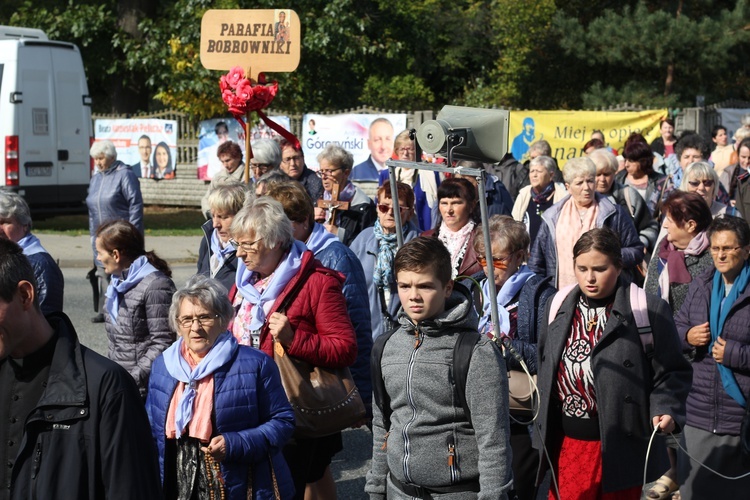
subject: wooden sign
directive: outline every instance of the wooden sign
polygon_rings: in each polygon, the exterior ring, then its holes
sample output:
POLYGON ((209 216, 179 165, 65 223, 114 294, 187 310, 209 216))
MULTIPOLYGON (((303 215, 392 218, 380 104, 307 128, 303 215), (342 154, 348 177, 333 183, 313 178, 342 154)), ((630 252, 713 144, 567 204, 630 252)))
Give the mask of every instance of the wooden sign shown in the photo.
POLYGON ((290 9, 258 9, 256 10, 208 10, 203 16, 201 26, 200 57, 201 62, 205 68, 215 70, 229 70, 236 66, 250 69, 249 77, 257 81, 259 72, 291 72, 297 68, 300 60, 301 42, 300 20, 295 11, 290 9))

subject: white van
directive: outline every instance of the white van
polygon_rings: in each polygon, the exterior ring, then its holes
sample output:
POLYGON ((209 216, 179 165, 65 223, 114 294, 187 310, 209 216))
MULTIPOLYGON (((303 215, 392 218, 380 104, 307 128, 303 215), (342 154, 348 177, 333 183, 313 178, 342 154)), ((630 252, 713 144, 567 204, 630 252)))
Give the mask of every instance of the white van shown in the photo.
POLYGON ((22 195, 34 210, 56 209, 62 207, 81 207, 85 199, 93 165, 89 155, 89 149, 92 142, 91 102, 80 52, 74 44, 48 40, 43 31, 34 29, 0 26, 0 139, 3 145, 3 156, 0 162, 0 187, 13 190, 22 195))

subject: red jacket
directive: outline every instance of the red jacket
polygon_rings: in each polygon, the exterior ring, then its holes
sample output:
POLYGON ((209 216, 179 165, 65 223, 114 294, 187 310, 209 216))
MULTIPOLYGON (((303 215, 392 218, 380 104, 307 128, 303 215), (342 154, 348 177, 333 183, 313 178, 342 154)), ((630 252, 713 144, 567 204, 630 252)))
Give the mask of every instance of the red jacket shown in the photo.
MULTIPOLYGON (((284 312, 289 319, 294 335, 294 339, 286 351, 290 356, 307 361, 315 366, 334 368, 347 367, 354 363, 357 353, 357 347, 355 333, 347 311, 345 299, 342 292, 343 276, 335 271, 323 267, 309 250, 304 252, 299 272, 289 281, 273 305, 267 317, 276 312, 284 312)), ((260 349, 273 358, 273 341, 266 321, 261 331, 260 338, 260 349)), ((235 284, 228 295, 233 302, 237 292, 235 284)))

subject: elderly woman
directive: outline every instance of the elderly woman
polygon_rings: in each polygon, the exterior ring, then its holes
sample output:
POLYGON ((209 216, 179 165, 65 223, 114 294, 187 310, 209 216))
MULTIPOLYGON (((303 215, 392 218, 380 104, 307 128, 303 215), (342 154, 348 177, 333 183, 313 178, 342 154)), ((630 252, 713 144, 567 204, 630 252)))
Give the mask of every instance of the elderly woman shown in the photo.
POLYGON ((750 137, 742 140, 737 148, 738 158, 738 163, 729 166, 721 173, 721 181, 728 194, 732 204, 740 213, 745 219, 750 218, 750 175, 747 174, 750 172, 750 137))
POLYGON ((653 168, 654 157, 652 151, 644 141, 632 141, 624 148, 623 156, 625 160, 625 169, 616 174, 615 179, 619 184, 630 186, 636 190, 645 201, 652 217, 657 218, 659 214, 659 206, 673 188, 672 184, 666 176, 656 173, 653 168))
MULTIPOLYGON (((262 196, 275 186, 289 183, 292 179, 280 169, 274 169, 267 172, 255 181, 255 194, 258 196, 262 196)), ((311 211, 312 209, 312 202, 311 204, 311 211)))
POLYGON ((370 354, 372 347, 372 337, 370 309, 363 266, 355 253, 341 242, 313 219, 313 207, 312 202, 303 186, 296 182, 287 182, 273 187, 265 194, 281 203, 285 213, 292 223, 294 239, 304 243, 307 248, 324 267, 338 272, 345 277, 342 290, 346 301, 347 310, 356 334, 357 342, 357 360, 349 369, 370 415, 371 404, 370 354))
POLYGON ((8 239, 18 244, 32 266, 37 283, 37 294, 42 314, 63 310, 64 278, 60 269, 50 254, 46 251, 37 237, 31 233, 32 222, 29 208, 25 200, 15 192, 0 190, 0 238, 8 239))
POLYGON ((251 145, 253 156, 249 161, 249 165, 251 170, 251 176, 254 183, 258 181, 261 176, 274 169, 278 169, 281 162, 281 150, 277 142, 271 139, 259 139, 252 142, 251 145))
MULTIPOLYGON (((687 422, 683 434, 687 450, 694 459, 727 476, 734 477, 746 474, 750 468, 750 459, 741 451, 740 428, 746 413, 747 398, 750 393, 750 363, 746 354, 750 346, 750 286, 750 225, 739 217, 723 216, 714 219, 709 228, 710 251, 715 267, 695 278, 690 285, 684 304, 676 318, 678 333, 685 342, 696 349, 693 365, 692 387, 687 398, 687 422)), ((722 498, 745 498, 750 488, 750 476, 737 480, 730 480, 720 477, 692 462, 686 465, 687 475, 680 489, 683 498, 713 498, 719 493, 722 498)))
MULTIPOLYGON (((631 303, 632 285, 620 277, 623 266, 622 253, 617 234, 608 228, 596 228, 582 235, 568 257, 574 262, 575 285, 557 294, 544 311, 549 321, 542 324, 538 352, 539 365, 538 384, 541 397, 537 426, 540 440, 540 472, 544 472, 549 460, 555 473, 556 481, 549 498, 611 498, 636 500, 641 498, 645 460, 651 434, 656 427, 665 434, 683 427, 685 414, 684 402, 690 386, 690 367, 682 352, 669 305, 657 297, 650 297, 639 306, 647 316, 652 336, 647 345, 633 316, 637 304, 631 303)), ((651 481, 666 467, 664 451, 656 457, 653 449, 646 480, 651 481)))
POLYGON ((439 221, 433 229, 422 233, 423 236, 436 237, 444 244, 451 254, 452 262, 452 280, 459 276, 469 277, 482 272, 481 266, 478 261, 473 243, 480 221, 477 190, 467 179, 452 177, 444 181, 438 189, 438 205, 440 213, 439 221))
POLYGON ((97 250, 97 258, 102 264, 106 273, 113 277, 106 293, 105 327, 109 341, 108 357, 122 366, 131 374, 145 399, 152 362, 175 340, 168 319, 169 304, 175 289, 169 265, 152 251, 146 252, 143 235, 130 223, 123 221, 113 221, 103 225, 97 230, 95 243, 97 250))
POLYGON ((349 246, 356 236, 366 228, 374 224, 376 217, 375 205, 366 193, 349 181, 349 176, 353 167, 354 160, 352 154, 337 145, 329 144, 318 156, 319 169, 317 173, 321 177, 324 189, 323 200, 335 200, 348 203, 348 207, 344 209, 331 209, 315 208, 315 221, 323 224, 328 231, 337 236, 342 243, 349 246))
POLYGON ((294 431, 294 413, 288 402, 274 360, 249 347, 239 346, 227 327, 234 311, 221 283, 197 274, 173 295, 169 312, 170 325, 181 337, 154 362, 146 406, 158 451, 165 498, 243 500, 247 499, 292 498, 293 490, 289 470, 280 451, 294 431))
POLYGON ((669 303, 675 316, 680 310, 687 295, 689 285, 695 277, 713 265, 708 249, 709 241, 706 232, 712 220, 711 213, 703 198, 697 194, 676 190, 671 193, 664 204, 666 237, 661 240, 659 247, 650 261, 645 289, 649 293, 660 296, 669 303))
POLYGON ((542 276, 553 276, 553 286, 560 288, 576 283, 573 261, 569 258, 580 236, 591 229, 603 227, 609 227, 619 234, 622 245, 622 256, 623 268, 630 272, 644 259, 643 246, 640 240, 631 217, 622 207, 613 203, 606 197, 595 191, 595 181, 596 167, 588 156, 569 160, 564 167, 563 173, 570 195, 554 205, 542 215, 542 224, 538 235, 533 244, 528 264, 532 271, 542 276))
POLYGON ((596 191, 610 199, 614 203, 624 207, 631 216, 637 230, 646 255, 651 255, 656 242, 658 230, 658 223, 651 215, 644 200, 632 187, 623 185, 614 181, 618 166, 618 161, 614 154, 605 149, 597 149, 588 155, 596 166, 596 191))
MULTIPOLYGON (((343 277, 321 266, 304 244, 294 239, 293 228, 280 203, 268 197, 262 197, 245 207, 236 215, 231 228, 232 238, 242 265, 238 265, 235 294, 229 293, 237 312, 231 330, 240 344, 254 346, 273 358, 274 344, 280 344, 288 355, 316 366, 339 368, 352 365, 356 358, 356 339, 342 292, 343 277)), ((298 499, 303 498, 305 486, 323 480, 321 498, 335 498, 335 488, 329 468, 332 456, 342 449, 341 433, 313 439, 295 439, 285 447, 284 454, 292 472, 298 499)))
POLYGON ((208 220, 211 216, 208 198, 211 192, 217 187, 222 184, 234 181, 241 182, 244 180, 244 172, 243 153, 239 145, 231 141, 222 143, 218 146, 217 155, 224 168, 216 174, 212 178, 208 189, 201 200, 201 210, 208 220))
MULTIPOLYGON (((392 197, 390 181, 386 181, 377 191, 378 219, 373 227, 365 229, 351 244, 351 249, 362 264, 368 293, 371 322, 372 340, 397 326, 397 314, 401 304, 397 292, 393 267, 393 260, 398 249, 397 245, 395 211, 392 197)), ((399 182, 397 186, 398 192, 398 204, 402 222, 404 243, 418 236, 417 228, 406 222, 412 217, 414 208, 414 193, 407 184, 399 182)))
MULTIPOLYGON (((545 319, 543 314, 544 306, 555 290, 549 283, 551 279, 538 276, 525 265, 528 255, 530 238, 523 223, 513 220, 510 216, 494 215, 489 222, 492 262, 486 262, 484 238, 478 236, 473 243, 485 274, 491 264, 494 272, 494 284, 499 315, 499 331, 504 343, 509 342, 524 361, 531 375, 537 374, 537 351, 538 331, 545 319)), ((534 486, 538 463, 536 452, 532 447, 528 415, 514 415, 510 425, 511 434, 510 442, 513 453, 514 488, 520 499, 536 499, 534 486)), ((481 284, 484 299, 478 331, 493 336, 494 332, 490 311, 490 282, 485 278, 481 284)), ((509 370, 522 371, 521 365, 506 348, 505 361, 509 370)))
POLYGON ((108 140, 95 142, 91 147, 90 154, 97 168, 91 178, 86 201, 89 214, 89 229, 94 260, 94 267, 89 274, 98 306, 94 309, 100 313, 92 318, 92 322, 99 323, 104 322, 103 310, 106 286, 110 278, 100 262, 96 260, 95 235, 97 230, 103 223, 114 220, 124 220, 130 222, 143 234, 143 204, 139 180, 129 166, 117 160, 117 154, 114 144, 108 140))
POLYGON ((164 142, 159 142, 154 150, 152 164, 153 165, 152 169, 151 178, 159 180, 164 179, 173 179, 175 176, 174 169, 172 164, 171 153, 168 145, 164 142))
POLYGON ((197 273, 216 279, 229 291, 234 284, 237 267, 236 249, 230 243, 230 228, 235 215, 240 211, 248 197, 252 196, 246 185, 236 181, 218 185, 209 193, 208 204, 212 218, 202 225, 203 237, 200 243, 197 266, 197 273))
MULTIPOLYGON (((399 182, 404 183, 412 188, 415 200, 414 208, 417 216, 419 229, 425 231, 433 227, 435 222, 437 209, 437 189, 441 180, 439 173, 426 170, 409 169, 398 167, 396 171, 396 177, 399 182)), ((409 130, 404 130, 395 136, 393 154, 395 160, 416 162, 416 143, 411 138, 409 130)), ((381 187, 389 178, 389 169, 383 169, 379 175, 379 183, 381 187)))
POLYGON ((516 221, 524 222, 533 244, 542 222, 542 215, 547 209, 567 196, 567 191, 563 183, 554 183, 554 176, 558 170, 555 160, 548 156, 537 156, 530 161, 528 174, 530 185, 522 188, 515 201, 511 214, 516 221))
POLYGON ((317 200, 323 197, 323 188, 321 179, 315 173, 306 166, 303 151, 301 145, 291 143, 285 139, 281 139, 280 146, 282 153, 282 158, 280 166, 281 170, 294 180, 302 184, 312 200, 317 200))
POLYGON ((692 163, 684 169, 683 180, 679 189, 688 192, 694 192, 700 195, 705 201, 710 210, 713 217, 725 214, 736 216, 739 215, 735 207, 730 207, 716 200, 720 190, 720 185, 719 176, 715 170, 708 162, 702 161, 692 163))

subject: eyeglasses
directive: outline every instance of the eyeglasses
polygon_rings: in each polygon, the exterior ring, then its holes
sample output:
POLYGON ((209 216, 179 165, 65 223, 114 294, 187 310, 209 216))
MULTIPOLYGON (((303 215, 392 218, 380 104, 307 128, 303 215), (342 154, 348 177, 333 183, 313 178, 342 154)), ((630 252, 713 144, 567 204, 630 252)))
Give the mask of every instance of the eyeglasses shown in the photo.
POLYGON ((712 179, 705 179, 703 180, 698 180, 688 181, 688 184, 692 187, 696 188, 700 186, 702 184, 707 188, 712 188, 714 185, 714 180, 712 179))
MULTIPOLYGON (((506 257, 502 258, 498 258, 494 257, 492 259, 494 268, 500 270, 504 270, 508 268, 508 261, 513 256, 513 252, 506 257)), ((485 257, 481 256, 482 257, 477 257, 477 260, 482 267, 487 267, 487 261, 485 257)))
POLYGON ((262 237, 251 242, 246 242, 240 243, 234 239, 230 238, 228 243, 236 250, 240 249, 245 252, 248 253, 256 252, 258 250, 253 247, 257 242, 261 241, 262 237))
POLYGON ((402 147, 404 148, 400 148, 396 149, 396 153, 400 155, 401 154, 407 154, 415 152, 415 148, 414 148, 402 147))
POLYGON ((202 315, 195 317, 184 316, 176 319, 181 328, 187 329, 191 328, 194 321, 197 321, 201 328, 205 327, 209 327, 213 325, 215 321, 220 315, 217 314, 213 315, 202 315))
POLYGON ((710 247, 710 252, 713 254, 725 253, 726 254, 734 253, 742 248, 741 246, 731 247, 712 247, 714 246, 710 247))
POLYGON ((333 173, 344 168, 342 167, 341 167, 329 170, 320 170, 316 172, 318 176, 322 178, 330 177, 334 174, 333 173))
MULTIPOLYGON (((379 211, 384 214, 386 214, 393 210, 394 208, 392 205, 380 204, 377 205, 379 211)), ((411 208, 409 207, 399 206, 399 211, 402 213, 406 212, 411 208)))
POLYGON ((267 172, 272 169, 272 166, 268 164, 254 163, 251 162, 250 165, 253 170, 256 170, 262 174, 267 172))
POLYGON ((282 158, 282 163, 289 164, 287 163, 302 161, 304 156, 300 155, 296 155, 294 156, 289 157, 285 158, 282 158))

